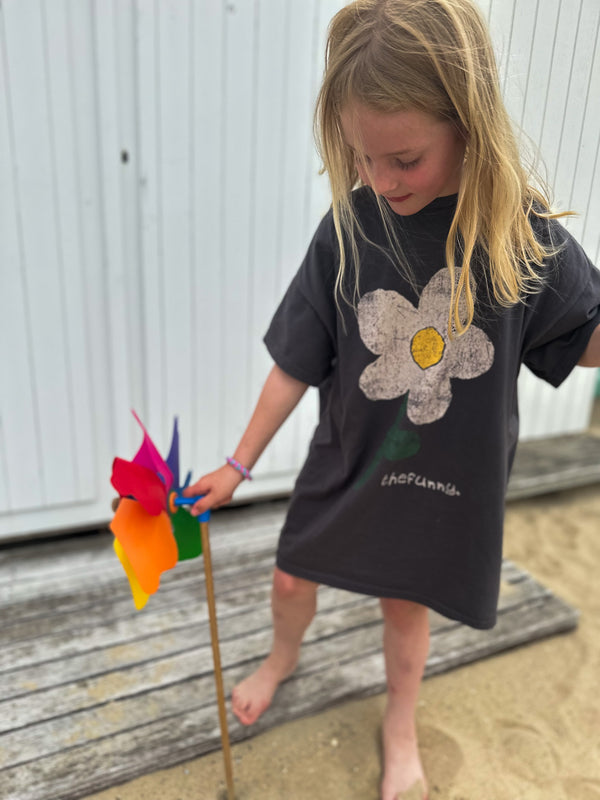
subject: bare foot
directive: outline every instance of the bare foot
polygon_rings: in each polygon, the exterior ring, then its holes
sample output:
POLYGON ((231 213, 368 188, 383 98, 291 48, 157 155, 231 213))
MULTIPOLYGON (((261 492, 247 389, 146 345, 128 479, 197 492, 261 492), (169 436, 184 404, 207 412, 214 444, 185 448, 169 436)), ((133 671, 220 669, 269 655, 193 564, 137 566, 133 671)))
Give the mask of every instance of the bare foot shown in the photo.
POLYGON ((258 669, 234 688, 232 694, 232 710, 243 725, 252 725, 270 705, 274 695, 280 683, 294 671, 298 659, 290 660, 285 664, 278 662, 270 655, 261 665, 258 669))
POLYGON ((427 800, 427 786, 419 754, 416 734, 400 734, 395 728, 387 713, 383 726, 384 764, 384 773, 381 788, 381 800, 427 800))

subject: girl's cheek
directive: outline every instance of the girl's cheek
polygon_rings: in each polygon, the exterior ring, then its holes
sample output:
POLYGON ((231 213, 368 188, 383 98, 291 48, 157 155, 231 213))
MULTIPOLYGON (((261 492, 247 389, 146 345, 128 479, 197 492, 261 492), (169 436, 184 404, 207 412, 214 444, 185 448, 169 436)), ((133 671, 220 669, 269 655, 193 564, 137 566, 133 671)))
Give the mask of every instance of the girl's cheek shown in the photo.
POLYGON ((367 173, 364 167, 357 163, 356 166, 359 177, 363 184, 370 185, 367 173))

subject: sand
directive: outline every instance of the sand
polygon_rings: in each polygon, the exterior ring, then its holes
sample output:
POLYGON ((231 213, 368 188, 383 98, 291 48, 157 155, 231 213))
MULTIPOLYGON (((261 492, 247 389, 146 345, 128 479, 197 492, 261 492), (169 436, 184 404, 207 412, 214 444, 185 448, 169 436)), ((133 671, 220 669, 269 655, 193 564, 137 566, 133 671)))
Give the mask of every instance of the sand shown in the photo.
MULTIPOLYGON (((433 800, 600 800, 600 487, 593 486, 508 505, 504 555, 530 572, 555 593, 582 611, 577 631, 543 640, 424 681, 417 718, 423 758, 433 800)), ((343 705, 310 718, 289 723, 233 748, 237 800, 377 800, 380 775, 380 721, 385 699, 384 695, 343 705)), ((213 800, 224 795, 222 756, 220 752, 94 795, 92 800, 213 800)))

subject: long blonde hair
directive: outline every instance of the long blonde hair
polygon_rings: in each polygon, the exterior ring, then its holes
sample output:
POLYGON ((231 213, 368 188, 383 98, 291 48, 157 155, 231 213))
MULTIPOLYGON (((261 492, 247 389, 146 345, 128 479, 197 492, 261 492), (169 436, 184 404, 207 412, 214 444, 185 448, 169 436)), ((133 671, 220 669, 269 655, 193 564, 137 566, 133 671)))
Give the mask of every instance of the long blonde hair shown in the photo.
MULTIPOLYGON (((473 0, 355 0, 336 14, 330 24, 324 78, 316 105, 315 126, 320 155, 331 183, 333 218, 341 254, 335 293, 354 305, 357 299, 359 259, 356 237, 364 234, 352 206, 351 190, 360 184, 353 153, 344 140, 340 118, 343 109, 356 102, 382 114, 415 109, 454 123, 465 137, 466 149, 456 210, 446 242, 446 261, 453 289, 449 315, 449 330, 461 334, 469 328, 475 312, 471 263, 474 253, 486 255, 489 266, 488 279, 496 302, 503 306, 513 305, 540 286, 540 269, 547 257, 557 252, 551 241, 543 245, 532 230, 530 215, 551 219, 565 214, 552 214, 547 191, 533 186, 522 162, 513 128, 501 96, 495 58, 486 24, 473 0), (344 277, 349 263, 355 266, 355 293, 352 299, 347 296, 344 277)), ((390 245, 389 252, 404 272, 408 270, 386 206, 378 199, 390 245)))

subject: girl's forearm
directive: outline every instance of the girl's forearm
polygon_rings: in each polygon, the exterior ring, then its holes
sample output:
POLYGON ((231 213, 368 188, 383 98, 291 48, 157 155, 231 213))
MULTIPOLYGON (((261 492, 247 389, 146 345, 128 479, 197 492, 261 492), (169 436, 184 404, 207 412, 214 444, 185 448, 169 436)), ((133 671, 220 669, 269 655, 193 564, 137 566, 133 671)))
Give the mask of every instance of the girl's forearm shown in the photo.
POLYGON ((308 385, 290 376, 276 365, 272 369, 266 380, 249 423, 232 457, 251 470, 258 459, 277 431, 295 408, 306 391, 308 385))

